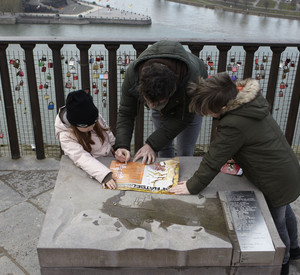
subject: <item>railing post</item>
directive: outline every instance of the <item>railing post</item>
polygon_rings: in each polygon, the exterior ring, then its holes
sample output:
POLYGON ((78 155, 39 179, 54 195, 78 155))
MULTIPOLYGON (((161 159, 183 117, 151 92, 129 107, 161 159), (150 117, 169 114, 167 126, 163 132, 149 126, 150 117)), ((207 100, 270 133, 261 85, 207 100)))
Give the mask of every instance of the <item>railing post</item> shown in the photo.
POLYGON ((219 51, 218 67, 217 72, 222 72, 226 71, 227 61, 227 56, 228 52, 231 48, 231 46, 227 46, 221 45, 223 46, 217 46, 217 48, 219 51))
POLYGON ((116 44, 112 44, 110 45, 105 45, 105 47, 108 51, 109 63, 109 112, 109 125, 113 133, 115 134, 117 121, 117 110, 118 106, 117 87, 117 50, 120 46, 116 44))
POLYGON ((8 47, 8 44, 0 44, 0 68, 1 80, 3 91, 4 104, 7 124, 10 147, 12 159, 16 159, 20 158, 20 154, 18 138, 16 122, 13 103, 12 92, 10 82, 6 52, 6 48, 8 47))
POLYGON ((61 60, 61 55, 60 51, 63 46, 63 44, 50 44, 48 45, 52 52, 53 57, 54 77, 55 91, 56 99, 57 113, 59 110, 59 108, 65 105, 64 85, 63 84, 63 76, 61 60))
MULTIPOLYGON (((288 117, 285 135, 287 140, 291 146, 293 140, 296 124, 299 107, 300 95, 300 57, 299 55, 297 70, 296 72, 294 85, 291 99, 288 117)), ((299 52, 300 51, 300 47, 298 47, 299 52)))
POLYGON ((273 53, 268 83, 266 98, 270 106, 270 111, 272 114, 274 101, 275 96, 276 88, 278 77, 279 66, 281 58, 281 54, 285 49, 286 48, 281 46, 279 47, 271 47, 271 49, 273 53))
MULTIPOLYGON (((134 146, 135 154, 144 144, 144 106, 140 104, 139 108, 135 122, 135 130, 134 137, 135 143, 134 141, 134 146)), ((133 47, 136 51, 136 57, 138 57, 147 47, 147 45, 135 44, 133 44, 133 47)))
POLYGON ((82 44, 78 44, 76 45, 80 52, 80 61, 81 77, 81 81, 82 89, 90 89, 90 83, 89 64, 89 58, 88 51, 91 46, 91 45, 82 44))
POLYGON ((203 47, 203 45, 196 45, 192 44, 194 45, 188 45, 189 50, 190 48, 191 53, 198 57, 198 59, 201 51, 202 51, 203 47))
POLYGON ((244 50, 246 51, 245 63, 244 70, 243 79, 250 78, 252 77, 253 67, 254 54, 257 50, 259 48, 255 46, 244 46, 244 50))
POLYGON ((33 50, 36 44, 21 44, 21 46, 25 51, 26 64, 27 78, 28 83, 30 100, 32 117, 33 126, 35 143, 36 149, 36 155, 37 159, 44 159, 45 157, 43 138, 40 109, 39 102, 36 77, 35 70, 33 54, 33 50))

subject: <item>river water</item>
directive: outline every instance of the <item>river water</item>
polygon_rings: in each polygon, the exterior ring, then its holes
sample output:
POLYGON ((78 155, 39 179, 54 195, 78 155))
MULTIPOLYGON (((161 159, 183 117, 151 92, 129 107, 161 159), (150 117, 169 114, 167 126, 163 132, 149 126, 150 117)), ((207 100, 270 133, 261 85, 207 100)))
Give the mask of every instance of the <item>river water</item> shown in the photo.
MULTIPOLYGON (((123 37, 138 38, 179 39, 190 38, 208 40, 212 39, 225 40, 237 39, 242 41, 251 39, 255 41, 259 40, 280 41, 288 40, 299 41, 300 37, 300 20, 293 20, 267 17, 242 14, 198 7, 162 0, 110 0, 105 2, 113 7, 150 16, 152 19, 152 25, 148 26, 103 25, 40 25, 36 24, 10 25, 0 25, 0 36, 51 36, 74 37, 86 37, 90 38, 102 36, 106 38, 123 37)), ((104 0, 99 3, 104 3, 104 0)))

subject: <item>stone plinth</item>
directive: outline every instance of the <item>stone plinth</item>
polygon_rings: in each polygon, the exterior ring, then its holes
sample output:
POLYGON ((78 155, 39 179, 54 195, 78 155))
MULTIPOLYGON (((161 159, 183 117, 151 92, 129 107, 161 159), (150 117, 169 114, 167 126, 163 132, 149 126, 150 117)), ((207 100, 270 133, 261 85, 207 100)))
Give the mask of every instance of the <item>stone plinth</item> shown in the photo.
MULTIPOLYGON (((100 274, 133 274, 173 274, 177 272, 187 274, 235 274, 279 274, 285 248, 277 233, 263 196, 245 177, 231 176, 220 173, 210 185, 198 196, 189 195, 185 196, 165 195, 131 191, 103 190, 100 184, 74 165, 67 157, 63 156, 54 192, 47 211, 38 246, 38 253, 42 274, 100 274), (232 191, 253 191, 260 216, 260 220, 271 243, 270 247, 256 251, 255 240, 248 236, 252 251, 246 251, 241 244, 239 234, 235 228, 236 222, 228 198, 232 191)), ((180 160, 179 180, 186 180, 192 175, 199 165, 201 158, 183 156, 180 160)), ((108 166, 113 158, 100 158, 108 166)))

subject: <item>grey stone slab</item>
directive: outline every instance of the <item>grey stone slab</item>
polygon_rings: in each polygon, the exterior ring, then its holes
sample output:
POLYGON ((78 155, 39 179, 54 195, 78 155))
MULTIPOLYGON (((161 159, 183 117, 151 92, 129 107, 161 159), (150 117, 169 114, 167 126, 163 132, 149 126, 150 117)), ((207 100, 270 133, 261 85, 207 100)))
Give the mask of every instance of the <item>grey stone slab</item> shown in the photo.
POLYGON ((18 159, 14 159, 7 157, 0 157, 0 170, 15 170, 20 171, 25 170, 23 171, 32 170, 58 170, 59 168, 59 160, 52 158, 46 158, 42 160, 38 160, 35 158, 31 156, 23 156, 22 158, 18 159))
POLYGON ((1 257, 0 258, 0 264, 1 274, 6 275, 24 275, 25 273, 15 264, 7 257, 5 256, 1 257))
POLYGON ((220 204, 217 199, 201 199, 196 196, 179 196, 151 194, 142 192, 111 190, 103 190, 97 181, 90 179, 85 172, 79 169, 68 159, 64 158, 61 164, 60 170, 52 199, 48 208, 38 247, 40 263, 42 267, 57 266, 194 266, 201 264, 211 264, 218 263, 225 266, 230 264, 232 248, 228 238, 220 204), (210 220, 204 215, 205 211, 211 213, 210 220))
MULTIPOLYGON (((182 274, 187 275, 254 275, 267 275, 265 274, 279 275, 278 267, 268 267, 265 266, 261 267, 226 267, 228 268, 220 267, 200 267, 192 268, 194 267, 180 268, 120 268, 116 269, 92 268, 41 268, 42 275, 93 275, 133 275, 131 274, 140 275, 175 275, 173 274, 180 275, 182 274)), ((290 273, 290 275, 299 275, 299 273, 290 273)))
POLYGON ((1 197, 0 204, 0 211, 2 211, 10 207, 23 201, 24 199, 24 198, 20 196, 20 194, 15 191, 10 187, 2 182, 1 179, 1 174, 0 177, 0 199, 1 197))
POLYGON ((46 213, 47 209, 53 193, 53 188, 37 196, 30 199, 28 200, 31 202, 36 205, 39 209, 46 213))
MULTIPOLYGON (((232 265, 233 245, 230 239, 220 200, 218 196, 218 191, 237 190, 255 190, 258 194, 258 203, 263 205, 262 212, 263 216, 269 215, 265 203, 260 201, 264 199, 261 193, 249 183, 245 177, 230 176, 220 173, 209 186, 200 196, 185 196, 163 195, 133 191, 103 190, 98 182, 92 179, 83 171, 74 165, 67 157, 63 156, 53 195, 48 208, 38 246, 39 263, 44 271, 53 268, 69 268, 73 270, 87 267, 102 268, 106 267, 118 269, 120 267, 137 268, 204 267, 218 267, 223 266, 225 270, 232 265)), ((199 165, 201 158, 186 157, 180 159, 180 167, 179 176, 180 180, 185 180, 192 176, 199 165)), ((280 270, 282 259, 280 263, 276 261, 258 264, 266 274, 276 274, 273 270, 280 270)), ((274 226, 268 216, 266 223, 273 233, 274 226)), ((275 250, 283 244, 277 240, 278 234, 275 238, 275 250)), ((101 158, 108 167, 112 158, 101 158)), ((252 273, 256 267, 252 265, 252 273)))
POLYGON ((55 171, 41 170, 29 170, 27 171, 11 171, 11 172, 1 176, 1 181, 5 182, 8 185, 13 189, 26 198, 30 198, 43 192, 53 188, 54 187, 58 171, 54 170, 55 171))
POLYGON ((40 274, 36 248, 42 224, 44 216, 42 212, 29 203, 23 202, 1 213, 0 214, 0 241, 1 245, 10 256, 23 267, 26 272, 31 275, 40 274))

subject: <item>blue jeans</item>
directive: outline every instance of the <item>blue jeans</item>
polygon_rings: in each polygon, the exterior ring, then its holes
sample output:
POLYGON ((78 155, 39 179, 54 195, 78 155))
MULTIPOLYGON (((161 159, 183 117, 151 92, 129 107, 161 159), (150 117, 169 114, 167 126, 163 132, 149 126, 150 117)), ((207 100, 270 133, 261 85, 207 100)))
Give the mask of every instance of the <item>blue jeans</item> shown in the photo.
MULTIPOLYGON (((177 151, 176 156, 193 156, 194 151, 194 147, 200 132, 202 121, 202 117, 196 114, 194 119, 181 133, 177 135, 177 151)), ((170 158, 175 157, 174 139, 171 142, 161 149, 158 153, 158 157, 170 158)), ((154 124, 155 129, 158 129, 164 121, 166 121, 168 117, 163 115, 159 112, 151 109, 152 120, 154 124)))
POLYGON ((283 264, 287 263, 291 254, 289 252, 291 248, 293 249, 298 247, 298 238, 297 221, 294 213, 292 209, 289 204, 284 206, 276 208, 269 207, 272 216, 276 227, 280 237, 286 247, 285 255, 284 257, 283 264))

